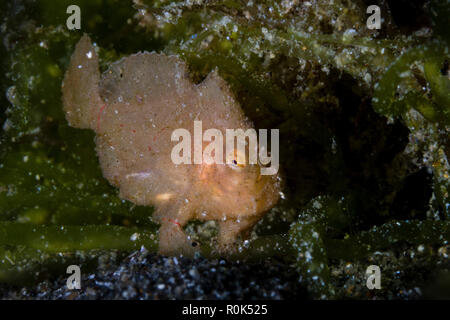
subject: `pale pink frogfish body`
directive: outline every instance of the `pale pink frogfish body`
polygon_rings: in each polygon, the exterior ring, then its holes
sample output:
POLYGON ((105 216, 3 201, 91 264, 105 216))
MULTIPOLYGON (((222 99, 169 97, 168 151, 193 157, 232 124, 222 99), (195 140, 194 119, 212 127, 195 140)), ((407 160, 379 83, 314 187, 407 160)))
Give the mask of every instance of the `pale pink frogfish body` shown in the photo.
POLYGON ((132 55, 113 63, 106 72, 100 74, 97 55, 89 37, 85 34, 77 44, 64 78, 62 88, 64 112, 69 123, 72 127, 93 129, 96 134, 96 149, 104 177, 113 185, 120 189, 119 196, 138 205, 155 206, 154 219, 161 224, 159 235, 159 252, 166 255, 192 254, 196 249, 182 229, 190 219, 215 220, 219 223, 218 250, 229 252, 237 238, 244 232, 249 230, 279 199, 280 183, 277 175, 260 175, 260 165, 232 166, 228 164, 174 164, 170 155, 175 144, 171 139, 172 131, 182 127, 193 133, 194 121, 202 120, 203 131, 213 127, 224 133, 226 128, 240 128, 244 130, 253 127, 234 98, 226 82, 213 70, 201 84, 194 84, 189 78, 185 63, 177 57, 145 52, 132 55))

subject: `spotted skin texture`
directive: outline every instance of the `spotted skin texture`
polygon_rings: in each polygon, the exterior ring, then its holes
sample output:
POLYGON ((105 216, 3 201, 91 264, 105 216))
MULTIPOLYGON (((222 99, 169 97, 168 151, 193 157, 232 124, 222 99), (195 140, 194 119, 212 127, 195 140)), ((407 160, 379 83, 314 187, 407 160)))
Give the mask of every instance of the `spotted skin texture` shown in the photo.
MULTIPOLYGON (((70 126, 95 130, 96 149, 104 177, 113 185, 120 189, 119 197, 140 205, 155 206, 154 219, 160 223, 159 240, 159 253, 166 255, 191 255, 197 250, 182 229, 191 218, 203 221, 215 220, 219 222, 218 250, 224 253, 231 252, 237 239, 252 227, 278 201, 280 190, 280 178, 276 175, 260 175, 260 166, 247 164, 237 166, 230 164, 174 164, 171 159, 172 148, 179 142, 171 140, 172 131, 179 128, 186 128, 194 138, 194 121, 202 120, 203 132, 211 127, 221 131, 225 140, 225 129, 248 129, 254 126, 244 115, 225 81, 218 75, 217 71, 212 71, 202 83, 195 84, 189 79, 186 65, 178 57, 146 52, 134 54, 111 64, 108 70, 100 75, 97 55, 89 37, 85 34, 77 44, 62 85, 63 105, 70 126)), ((204 149, 210 142, 203 142, 204 149)))

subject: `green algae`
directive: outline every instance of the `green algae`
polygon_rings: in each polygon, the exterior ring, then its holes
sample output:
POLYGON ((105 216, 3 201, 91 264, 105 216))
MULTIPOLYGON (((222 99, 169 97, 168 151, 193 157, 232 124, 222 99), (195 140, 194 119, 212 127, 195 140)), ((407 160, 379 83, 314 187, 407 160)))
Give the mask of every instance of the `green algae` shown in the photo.
POLYGON ((414 247, 435 246, 445 246, 450 238, 450 221, 414 220, 392 220, 380 225, 375 225, 370 229, 355 233, 350 227, 351 220, 347 211, 348 201, 344 199, 337 200, 330 197, 319 196, 312 200, 300 213, 296 222, 292 223, 289 233, 289 242, 292 248, 290 252, 296 257, 295 263, 299 271, 300 277, 307 284, 309 292, 316 298, 333 298, 338 290, 331 282, 330 265, 335 261, 348 261, 357 262, 368 258, 380 252, 388 250, 397 244, 407 244, 414 247), (344 231, 344 235, 339 237, 340 231, 344 231))
POLYGON ((435 178, 434 188, 436 201, 433 206, 435 211, 443 212, 443 215, 448 217, 449 211, 449 192, 450 188, 449 173, 450 166, 448 160, 449 150, 450 102, 450 80, 445 65, 450 60, 448 33, 444 31, 448 26, 448 14, 450 6, 448 1, 430 1, 429 10, 435 38, 407 50, 391 64, 375 87, 372 101, 376 111, 390 118, 402 118, 411 132, 411 140, 421 142, 412 144, 407 148, 412 150, 413 156, 426 164, 433 169, 435 178), (421 117, 415 115, 413 111, 419 112, 421 117))
POLYGON ((380 226, 374 226, 371 230, 364 231, 359 234, 347 237, 339 240, 329 238, 326 242, 326 246, 329 252, 330 259, 335 258, 354 260, 369 255, 371 252, 385 250, 395 243, 404 242, 417 246, 422 245, 443 245, 450 237, 450 225, 448 221, 392 221, 380 226))
POLYGON ((444 61, 449 58, 448 47, 442 46, 437 42, 412 48, 400 56, 388 69, 375 88, 373 102, 375 110, 387 116, 398 117, 405 113, 411 108, 413 108, 420 112, 428 121, 441 123, 444 125, 449 125, 450 106, 450 80, 445 76, 441 74, 439 66, 443 65, 444 61), (411 66, 418 61, 424 61, 424 75, 430 85, 432 95, 435 101, 431 101, 413 87, 405 95, 404 100, 396 96, 398 88, 403 79, 407 78, 411 66))
MULTIPOLYGON (((287 199, 261 222, 255 239, 239 247, 233 259, 280 257, 297 265, 301 281, 318 298, 333 297, 336 291, 331 284, 331 266, 337 259, 357 261, 379 250, 387 250, 401 242, 436 245, 448 240, 449 192, 448 172, 449 80, 441 71, 448 56, 448 22, 444 19, 449 7, 445 2, 430 1, 434 39, 402 35, 394 31, 387 37, 375 35, 365 28, 365 14, 362 2, 334 1, 334 5, 312 0, 310 8, 288 2, 264 1, 249 7, 240 1, 211 2, 169 1, 146 2, 104 1, 80 1, 83 17, 83 32, 89 32, 98 45, 101 68, 124 55, 143 50, 156 50, 179 55, 187 62, 195 80, 199 81, 214 68, 228 81, 247 114, 259 128, 280 128, 286 145, 281 150, 282 166, 286 173, 287 199), (433 193, 426 220, 398 221, 392 206, 408 173, 404 167, 423 160, 423 153, 432 154, 424 165, 433 169, 433 193), (376 118, 368 111, 372 107, 381 115, 410 130, 411 135, 424 143, 409 143, 405 157, 402 136, 395 138, 390 126, 379 125, 387 119, 376 118), (341 84, 360 102, 363 116, 349 112, 351 100, 338 95, 341 84), (348 159, 358 153, 376 154, 362 165, 348 159), (344 137, 340 133, 349 122, 357 132, 344 137), (377 139, 385 143, 370 145, 377 139), (384 160, 387 153, 393 160, 384 160)), ((64 24, 68 2, 42 1, 20 19, 38 22, 23 29, 18 42, 5 53, 7 80, 1 89, 7 93, 8 103, 1 106, 6 120, 1 134, 0 195, 0 257, 5 264, 0 270, 0 281, 13 278, 17 280, 26 273, 58 262, 57 254, 83 252, 96 257, 96 250, 134 250, 143 245, 149 250, 156 250, 154 225, 151 220, 152 209, 140 207, 119 199, 116 190, 103 179, 94 149, 93 136, 90 132, 69 128, 61 111, 60 88, 63 74, 80 33, 66 31, 64 24), (138 232, 138 241, 130 240, 138 232)), ((202 255, 216 257, 214 248, 205 243, 202 255)))
POLYGON ((316 295, 316 298, 330 298, 334 296, 334 291, 330 284, 330 274, 328 266, 327 250, 323 242, 323 236, 325 232, 323 221, 324 218, 313 204, 313 207, 309 207, 299 215, 297 222, 293 223, 289 231, 290 241, 296 256, 296 264, 301 277, 307 283, 309 291, 316 295))

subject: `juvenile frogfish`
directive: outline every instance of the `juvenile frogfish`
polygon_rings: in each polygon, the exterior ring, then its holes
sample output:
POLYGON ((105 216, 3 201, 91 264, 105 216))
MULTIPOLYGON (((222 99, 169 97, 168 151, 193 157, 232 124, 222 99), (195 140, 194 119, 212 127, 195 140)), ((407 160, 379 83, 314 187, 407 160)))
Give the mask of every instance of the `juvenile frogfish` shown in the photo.
POLYGON ((119 197, 140 205, 156 207, 152 217, 160 224, 159 237, 159 253, 166 255, 191 255, 200 248, 185 234, 183 227, 192 219, 203 221, 214 220, 218 222, 217 251, 225 253, 234 251, 236 240, 248 234, 248 232, 278 200, 281 186, 278 174, 261 175, 261 163, 238 165, 226 163, 220 164, 176 164, 170 159, 174 144, 171 139, 174 129, 185 128, 192 133, 194 129, 194 120, 202 120, 203 131, 214 127, 225 134, 227 128, 253 129, 253 124, 246 117, 227 84, 216 71, 212 71, 202 83, 196 84, 190 80, 187 67, 180 58, 163 54, 144 52, 131 55, 111 64, 108 70, 100 75, 98 58, 89 36, 84 35, 77 44, 64 78, 62 89, 63 106, 66 118, 70 125, 77 128, 88 128, 95 132, 96 149, 103 175, 112 185, 119 188, 119 197))

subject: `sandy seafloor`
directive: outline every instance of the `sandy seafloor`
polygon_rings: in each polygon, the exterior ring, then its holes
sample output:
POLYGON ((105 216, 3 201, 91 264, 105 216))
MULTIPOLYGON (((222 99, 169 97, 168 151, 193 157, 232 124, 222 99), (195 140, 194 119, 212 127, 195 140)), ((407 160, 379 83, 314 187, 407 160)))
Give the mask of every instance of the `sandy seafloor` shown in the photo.
MULTIPOLYGON (((211 300, 292 300, 315 299, 307 289, 307 285, 300 277, 294 266, 281 261, 270 260, 256 263, 218 259, 175 257, 167 258, 141 249, 122 259, 109 255, 99 258, 99 266, 90 272, 82 273, 80 290, 69 290, 66 285, 68 275, 62 275, 54 279, 45 280, 36 285, 22 286, 1 285, 0 290, 0 299, 63 299, 67 300, 80 299, 188 299, 211 300)), ((448 271, 450 267, 447 253, 449 247, 434 248, 420 247, 416 248, 399 245, 397 249, 384 252, 377 252, 366 260, 355 263, 340 261, 330 267, 336 292, 335 298, 355 299, 450 299, 448 271), (367 290, 365 268, 371 264, 379 264, 382 269, 381 290, 367 290), (439 267, 440 273, 430 272, 434 266, 439 267)))

